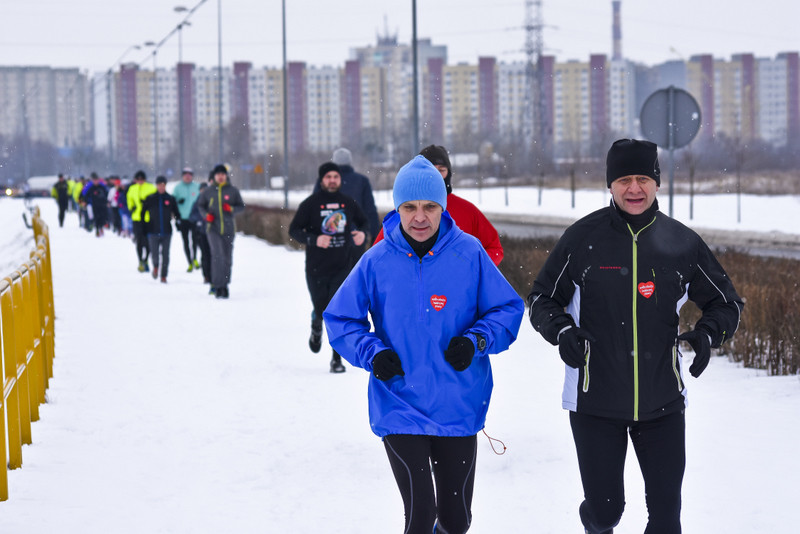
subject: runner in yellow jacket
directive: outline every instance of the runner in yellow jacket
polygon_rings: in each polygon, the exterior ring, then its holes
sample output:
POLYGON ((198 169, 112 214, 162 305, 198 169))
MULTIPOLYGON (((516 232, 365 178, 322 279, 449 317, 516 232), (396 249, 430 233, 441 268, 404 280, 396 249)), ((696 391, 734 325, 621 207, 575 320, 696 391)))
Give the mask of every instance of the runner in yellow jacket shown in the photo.
POLYGON ((146 175, 143 170, 138 170, 134 176, 134 182, 128 188, 126 195, 128 211, 129 209, 133 223, 134 237, 139 264, 138 268, 139 272, 145 272, 149 270, 148 261, 150 249, 147 240, 146 223, 149 222, 149 213, 145 213, 143 219, 142 214, 142 204, 145 198, 156 192, 156 187, 152 184, 148 183, 146 175))

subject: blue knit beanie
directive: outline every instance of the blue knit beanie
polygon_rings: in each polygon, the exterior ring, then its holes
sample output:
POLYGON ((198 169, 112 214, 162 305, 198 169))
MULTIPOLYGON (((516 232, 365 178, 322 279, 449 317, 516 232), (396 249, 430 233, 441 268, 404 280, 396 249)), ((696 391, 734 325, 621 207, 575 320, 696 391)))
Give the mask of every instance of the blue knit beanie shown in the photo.
POLYGON ((442 208, 446 210, 447 198, 446 187, 440 173, 432 163, 422 155, 418 155, 400 169, 395 179, 393 190, 394 208, 398 209, 401 204, 410 201, 424 200, 438 203, 442 208))

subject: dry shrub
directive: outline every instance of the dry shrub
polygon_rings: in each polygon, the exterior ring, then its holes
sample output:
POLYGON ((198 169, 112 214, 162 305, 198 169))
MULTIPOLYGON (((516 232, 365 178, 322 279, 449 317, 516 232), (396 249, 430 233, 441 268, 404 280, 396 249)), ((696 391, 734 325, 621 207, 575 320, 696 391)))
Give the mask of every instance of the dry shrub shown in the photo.
MULTIPOLYGON (((738 251, 725 251, 716 255, 746 304, 738 330, 732 340, 719 347, 718 352, 747 367, 766 370, 770 375, 792 375, 800 373, 800 274, 800 261, 749 255, 738 251)), ((526 298, 535 278, 555 244, 554 239, 524 239, 504 238, 503 242, 505 257, 499 268, 521 297, 526 298)), ((681 332, 691 329, 700 316, 700 311, 691 301, 681 309, 681 332)))
POLYGON ((745 366, 765 370, 772 375, 792 375, 800 373, 800 298, 798 294, 800 283, 800 261, 788 259, 753 256, 737 251, 719 253, 718 258, 735 285, 738 292, 745 302, 745 307, 738 332, 727 348, 727 352, 733 361, 742 362, 745 366))
MULTIPOLYGON (((747 367, 766 370, 770 375, 792 375, 800 373, 800 261, 748 255, 742 252, 729 250, 718 253, 717 257, 734 283, 738 293, 746 303, 739 328, 733 339, 723 345, 718 352, 747 367)), ((506 238, 502 240, 505 258, 500 265, 500 270, 521 297, 526 299, 534 280, 555 244, 556 239, 506 238)), ((249 207, 237 219, 237 225, 245 234, 254 235, 274 244, 286 244, 296 249, 300 246, 288 237, 288 227, 294 214, 292 209, 249 207)), ((690 302, 681 309, 681 331, 690 330, 701 314, 696 306, 690 302)))
POLYGON ((238 229, 247 235, 253 235, 275 245, 286 244, 298 248, 298 244, 290 239, 288 232, 289 225, 294 215, 294 210, 287 210, 280 208, 253 206, 248 206, 236 219, 238 229))

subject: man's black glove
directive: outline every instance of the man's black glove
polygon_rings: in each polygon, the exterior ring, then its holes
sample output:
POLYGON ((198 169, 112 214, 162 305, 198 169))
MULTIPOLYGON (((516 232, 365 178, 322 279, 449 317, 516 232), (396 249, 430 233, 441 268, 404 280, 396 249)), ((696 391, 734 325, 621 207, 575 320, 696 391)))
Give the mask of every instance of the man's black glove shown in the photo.
POLYGON ((580 328, 572 326, 561 332, 558 339, 560 356, 566 365, 573 368, 580 368, 586 364, 586 356, 589 351, 589 343, 595 341, 591 334, 580 328))
POLYGON ((473 342, 469 338, 461 336, 451 338, 448 347, 444 352, 445 359, 456 371, 463 371, 469 367, 474 356, 475 348, 473 342))
POLYGON ((387 349, 376 354, 372 361, 373 375, 378 379, 382 381, 386 381, 398 375, 405 376, 400 359, 394 351, 387 349))
POLYGON ((686 341, 692 348, 695 352, 695 356, 692 364, 689 369, 690 374, 696 378, 703 372, 709 363, 710 355, 710 346, 711 344, 709 335, 704 330, 692 330, 678 336, 678 340, 686 341))

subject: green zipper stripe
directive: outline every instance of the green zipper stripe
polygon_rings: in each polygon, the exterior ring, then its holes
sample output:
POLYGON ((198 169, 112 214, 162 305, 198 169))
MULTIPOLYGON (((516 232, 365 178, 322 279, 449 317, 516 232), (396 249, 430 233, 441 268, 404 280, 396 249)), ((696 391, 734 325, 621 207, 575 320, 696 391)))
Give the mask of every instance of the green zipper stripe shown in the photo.
POLYGON ((632 237, 632 269, 633 303, 632 307, 633 313, 632 321, 633 333, 633 364, 634 398, 633 421, 639 421, 639 370, 638 315, 637 311, 638 293, 638 235, 656 221, 655 217, 635 234, 629 224, 627 225, 632 237))
POLYGON ((222 208, 222 197, 221 192, 222 186, 218 186, 218 204, 217 209, 219 210, 220 218, 220 234, 224 234, 224 216, 222 208))
POLYGON ((638 422, 639 396, 639 379, 638 342, 637 300, 638 288, 638 259, 637 234, 633 233, 632 229, 628 226, 630 232, 633 238, 632 243, 632 270, 633 292, 632 313, 633 343, 633 372, 634 394, 633 420, 638 422))

